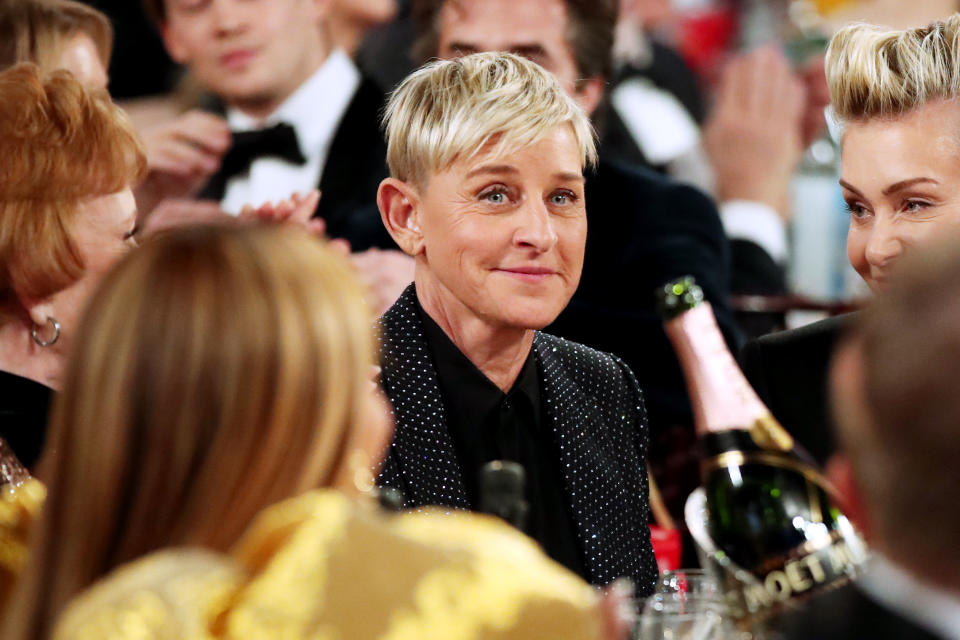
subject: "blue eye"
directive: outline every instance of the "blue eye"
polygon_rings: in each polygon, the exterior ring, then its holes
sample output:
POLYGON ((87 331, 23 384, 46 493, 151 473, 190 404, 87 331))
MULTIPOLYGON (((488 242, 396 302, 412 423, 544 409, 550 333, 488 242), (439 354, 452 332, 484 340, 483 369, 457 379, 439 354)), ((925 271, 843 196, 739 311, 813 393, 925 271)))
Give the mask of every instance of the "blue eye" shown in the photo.
POLYGON ((507 203, 508 197, 504 188, 500 187, 496 187, 482 192, 479 196, 480 199, 492 204, 499 205, 507 203))

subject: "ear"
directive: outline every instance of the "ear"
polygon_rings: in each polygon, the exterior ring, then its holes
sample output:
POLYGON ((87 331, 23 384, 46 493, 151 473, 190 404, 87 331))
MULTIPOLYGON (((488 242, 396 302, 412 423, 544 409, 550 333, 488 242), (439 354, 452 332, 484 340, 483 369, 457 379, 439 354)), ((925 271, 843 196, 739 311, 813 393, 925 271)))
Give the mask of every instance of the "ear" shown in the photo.
POLYGON ((589 116, 592 116, 599 105, 604 93, 605 85, 605 80, 599 76, 589 78, 581 83, 574 98, 589 116))
POLYGON ((841 502, 841 508, 847 516, 854 524, 868 542, 872 539, 868 512, 865 507, 862 495, 859 489, 852 465, 847 457, 840 452, 832 456, 826 466, 826 473, 829 480, 839 495, 837 496, 841 502))
POLYGON ((56 319, 56 315, 53 302, 51 296, 41 301, 34 300, 17 294, 21 305, 26 311, 31 322, 38 327, 43 328, 48 324, 48 318, 52 317, 56 319))
POLYGON ((420 199, 416 189, 406 182, 393 178, 387 178, 382 181, 378 189, 377 202, 383 223, 393 239, 407 255, 416 256, 424 251, 424 244, 421 226, 419 207, 420 199))

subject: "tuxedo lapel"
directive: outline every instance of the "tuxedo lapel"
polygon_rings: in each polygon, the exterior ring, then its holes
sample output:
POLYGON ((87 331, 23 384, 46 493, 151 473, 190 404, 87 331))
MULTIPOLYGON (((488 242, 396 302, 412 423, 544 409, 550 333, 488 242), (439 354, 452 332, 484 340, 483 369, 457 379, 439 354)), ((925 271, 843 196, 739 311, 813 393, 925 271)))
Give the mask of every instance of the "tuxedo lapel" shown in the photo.
POLYGON ((388 397, 392 398, 397 427, 387 460, 378 480, 380 484, 398 488, 405 493, 405 507, 439 504, 469 509, 469 504, 453 441, 447 428, 446 415, 435 368, 416 307, 415 290, 412 284, 380 320, 379 341, 382 368, 381 383, 388 397), (423 483, 404 483, 403 477, 424 478, 423 483))
MULTIPOLYGON (((604 584, 619 576, 642 574, 637 568, 649 548, 648 523, 642 519, 646 514, 646 477, 639 451, 629 451, 630 435, 638 425, 623 423, 621 431, 612 421, 625 419, 634 412, 626 396, 616 399, 624 405, 601 407, 596 395, 590 392, 590 382, 570 374, 571 363, 577 358, 574 350, 582 347, 538 332, 534 342, 548 418, 558 443, 567 496, 591 583, 604 584)), ((646 588, 646 584, 636 584, 641 593, 646 588)))

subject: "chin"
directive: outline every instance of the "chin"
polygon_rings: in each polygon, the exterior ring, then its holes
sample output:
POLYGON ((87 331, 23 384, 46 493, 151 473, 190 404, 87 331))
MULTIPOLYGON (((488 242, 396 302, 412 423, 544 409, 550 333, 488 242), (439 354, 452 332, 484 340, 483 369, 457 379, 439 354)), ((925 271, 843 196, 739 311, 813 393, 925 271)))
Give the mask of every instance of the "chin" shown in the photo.
POLYGON ((552 323, 559 315, 565 306, 554 303, 544 303, 540 301, 509 301, 503 305, 499 319, 502 323, 513 327, 531 330, 540 330, 552 323))

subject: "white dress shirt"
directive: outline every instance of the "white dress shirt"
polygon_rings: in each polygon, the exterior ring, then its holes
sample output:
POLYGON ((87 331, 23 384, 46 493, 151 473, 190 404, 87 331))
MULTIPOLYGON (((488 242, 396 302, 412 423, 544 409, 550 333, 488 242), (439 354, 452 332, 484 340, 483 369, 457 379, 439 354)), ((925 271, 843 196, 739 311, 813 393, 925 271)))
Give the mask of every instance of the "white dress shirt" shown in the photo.
POLYGON ((869 597, 902 617, 935 634, 951 640, 960 640, 960 597, 940 590, 921 581, 881 556, 875 553, 871 559, 866 572, 856 583, 857 587, 869 597))
POLYGON ((729 239, 738 239, 750 241, 760 246, 777 262, 781 264, 785 263, 788 257, 789 246, 786 223, 778 213, 767 205, 759 202, 744 200, 730 200, 720 204, 720 217, 726 234, 729 239))
POLYGON ((274 113, 262 120, 255 119, 235 109, 228 109, 226 117, 232 131, 241 131, 269 127, 281 122, 289 124, 295 129, 300 149, 307 161, 301 166, 276 157, 258 158, 251 163, 249 172, 230 178, 227 182, 221 206, 228 213, 236 216, 245 204, 258 205, 287 198, 295 192, 305 193, 317 188, 333 140, 339 125, 361 81, 360 73, 346 54, 339 49, 332 52, 320 68, 297 89, 274 113))

